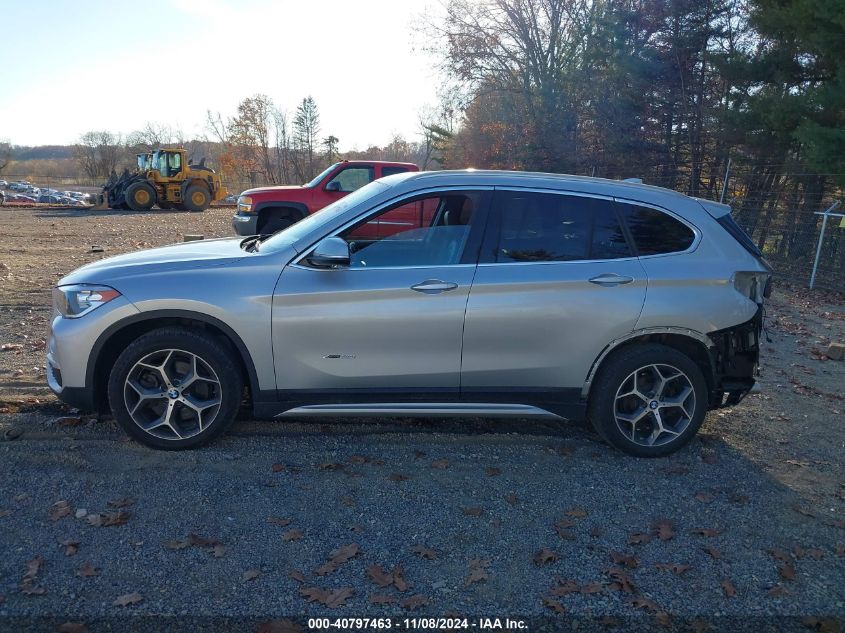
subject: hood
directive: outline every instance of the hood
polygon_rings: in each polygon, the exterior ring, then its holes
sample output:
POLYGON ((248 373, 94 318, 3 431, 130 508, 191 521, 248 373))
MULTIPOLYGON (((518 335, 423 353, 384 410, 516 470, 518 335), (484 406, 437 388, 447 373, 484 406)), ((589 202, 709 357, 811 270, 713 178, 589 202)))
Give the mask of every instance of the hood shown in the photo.
POLYGON ((76 269, 60 280, 59 285, 82 283, 102 283, 106 284, 122 278, 173 271, 218 266, 237 261, 248 254, 239 247, 244 238, 220 238, 222 239, 202 240, 177 244, 118 255, 93 262, 76 269))
POLYGON ((304 190, 307 187, 294 185, 285 185, 283 186, 276 186, 260 187, 249 189, 244 191, 239 195, 248 196, 258 194, 278 192, 284 192, 304 190))

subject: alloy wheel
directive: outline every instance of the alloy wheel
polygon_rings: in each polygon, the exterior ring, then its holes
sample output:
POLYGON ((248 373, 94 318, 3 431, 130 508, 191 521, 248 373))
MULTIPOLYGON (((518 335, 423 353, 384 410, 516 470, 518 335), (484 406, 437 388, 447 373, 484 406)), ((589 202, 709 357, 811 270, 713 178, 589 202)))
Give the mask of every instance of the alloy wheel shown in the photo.
POLYGON ((217 374, 205 360, 193 353, 176 349, 165 349, 150 353, 135 363, 127 375, 124 385, 124 399, 128 413, 138 427, 157 438, 169 440, 183 440, 199 434, 213 423, 220 409, 222 389, 217 374))
POLYGON ((659 446, 672 441, 681 435, 689 425, 695 414, 696 400, 692 381, 684 372, 668 364, 651 364, 640 368, 628 375, 617 391, 614 402, 614 414, 617 426, 622 434, 630 441, 643 446, 659 446))

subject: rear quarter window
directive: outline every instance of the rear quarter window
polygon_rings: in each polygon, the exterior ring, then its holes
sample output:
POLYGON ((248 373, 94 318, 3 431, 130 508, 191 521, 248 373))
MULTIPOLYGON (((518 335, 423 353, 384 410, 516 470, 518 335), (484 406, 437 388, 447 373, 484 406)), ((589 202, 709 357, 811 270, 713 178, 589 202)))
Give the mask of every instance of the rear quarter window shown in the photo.
POLYGON ((695 236, 694 232, 686 225, 669 215, 655 209, 629 204, 620 204, 622 214, 640 256, 674 253, 686 251, 693 243, 695 236))

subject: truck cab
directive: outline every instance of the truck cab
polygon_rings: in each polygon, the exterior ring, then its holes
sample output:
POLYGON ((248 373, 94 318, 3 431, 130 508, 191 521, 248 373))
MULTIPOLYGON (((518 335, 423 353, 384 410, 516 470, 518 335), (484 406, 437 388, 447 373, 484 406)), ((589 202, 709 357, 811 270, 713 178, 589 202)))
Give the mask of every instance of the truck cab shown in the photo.
POLYGON ((237 201, 237 211, 232 220, 233 230, 239 235, 272 234, 290 226, 306 216, 319 210, 374 180, 394 174, 420 170, 414 163, 356 160, 352 161, 341 161, 330 166, 309 182, 301 186, 277 186, 254 188, 242 192, 237 201))

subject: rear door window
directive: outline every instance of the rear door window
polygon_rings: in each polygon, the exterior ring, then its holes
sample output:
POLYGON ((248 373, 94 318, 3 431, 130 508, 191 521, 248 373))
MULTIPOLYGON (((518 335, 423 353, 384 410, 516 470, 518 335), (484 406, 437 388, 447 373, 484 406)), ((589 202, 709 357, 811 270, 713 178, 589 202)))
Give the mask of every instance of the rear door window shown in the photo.
POLYGON ((686 251, 692 244, 695 238, 695 233, 683 223, 667 214, 652 208, 625 203, 620 203, 620 209, 637 249, 639 255, 643 256, 681 252, 686 251))
POLYGON ((383 166, 381 170, 381 176, 384 177, 400 173, 404 173, 409 171, 408 167, 398 166, 383 166))
POLYGON ((618 259, 632 255, 617 215, 615 203, 607 200, 564 194, 512 191, 501 191, 497 194, 498 224, 498 238, 493 261, 501 263, 524 262, 541 262, 618 259))

